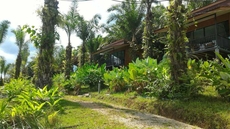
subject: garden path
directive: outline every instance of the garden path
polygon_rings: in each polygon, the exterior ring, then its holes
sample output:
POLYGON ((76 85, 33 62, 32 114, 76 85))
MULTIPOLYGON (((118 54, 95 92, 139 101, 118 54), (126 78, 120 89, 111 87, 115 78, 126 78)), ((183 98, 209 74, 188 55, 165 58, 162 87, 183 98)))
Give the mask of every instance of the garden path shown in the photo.
POLYGON ((76 100, 71 100, 78 103, 84 107, 89 108, 102 114, 107 116, 109 120, 117 121, 125 125, 129 128, 140 129, 201 129, 201 128, 183 123, 175 120, 164 117, 157 115, 146 113, 141 112, 131 109, 123 107, 105 103, 99 102, 94 102, 86 100, 78 99, 74 99, 76 100))

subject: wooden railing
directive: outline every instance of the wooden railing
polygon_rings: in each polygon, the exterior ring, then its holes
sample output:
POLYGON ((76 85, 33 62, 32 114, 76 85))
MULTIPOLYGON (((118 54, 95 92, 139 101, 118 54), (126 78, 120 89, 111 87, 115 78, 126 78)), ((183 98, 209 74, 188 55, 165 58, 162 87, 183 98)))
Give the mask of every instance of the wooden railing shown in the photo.
POLYGON ((219 36, 216 38, 213 34, 212 36, 206 37, 204 38, 191 40, 186 44, 187 48, 186 47, 187 52, 192 53, 194 52, 205 51, 205 50, 214 48, 218 46, 219 47, 226 50, 230 50, 230 40, 227 38, 219 36))

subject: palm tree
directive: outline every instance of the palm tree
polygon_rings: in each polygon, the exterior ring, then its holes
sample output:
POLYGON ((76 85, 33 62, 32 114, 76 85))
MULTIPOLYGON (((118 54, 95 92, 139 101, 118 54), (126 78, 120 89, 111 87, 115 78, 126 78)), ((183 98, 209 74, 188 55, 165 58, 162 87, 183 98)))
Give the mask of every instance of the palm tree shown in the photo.
MULTIPOLYGON (((113 6, 106 11, 111 12, 113 12, 110 16, 107 22, 110 25, 106 28, 110 28, 111 29, 107 29, 109 36, 112 35, 116 34, 116 35, 112 37, 117 37, 117 39, 125 39, 129 41, 130 41, 130 45, 133 49, 132 54, 133 56, 134 54, 135 49, 137 49, 137 39, 138 33, 140 36, 142 29, 142 25, 143 19, 145 15, 145 7, 143 3, 140 3, 140 4, 135 0, 126 0, 121 3, 113 6), (115 24, 110 24, 110 23, 114 23, 115 24)), ((136 58, 134 57, 133 57, 134 59, 136 58)))
MULTIPOLYGON (((53 64, 54 68, 54 74, 58 74, 63 72, 66 70, 64 70, 66 65, 65 64, 67 63, 65 57, 66 53, 65 49, 62 45, 60 46, 55 46, 54 53, 54 60, 53 64)), ((72 58, 72 53, 71 56, 72 58)))
POLYGON ((22 62, 21 67, 22 75, 27 75, 27 71, 26 64, 27 64, 29 55, 30 55, 29 48, 28 44, 25 44, 23 47, 23 48, 21 52, 22 62))
POLYGON ((14 30, 12 30, 12 32, 15 36, 16 38, 16 45, 18 46, 19 50, 16 60, 15 75, 16 80, 18 77, 19 77, 21 69, 22 59, 22 52, 24 48, 28 48, 28 41, 25 41, 25 38, 26 34, 21 27, 22 26, 18 26, 18 28, 14 30))
POLYGON ((80 64, 81 66, 84 65, 85 61, 86 57, 85 59, 86 49, 86 44, 91 38, 92 40, 93 35, 95 35, 95 33, 98 29, 99 18, 100 19, 101 19, 100 15, 96 14, 90 21, 83 20, 85 19, 81 16, 80 18, 79 16, 79 21, 78 26, 76 30, 77 36, 82 40, 81 53, 78 53, 82 55, 80 60, 80 64))
POLYGON ((5 20, 1 22, 0 25, 0 45, 2 43, 7 33, 9 26, 10 22, 6 20, 5 20))
POLYGON ((170 62, 171 78, 172 76, 173 83, 171 87, 171 89, 175 90, 176 92, 180 92, 180 85, 184 83, 182 79, 181 78, 186 72, 186 68, 187 60, 185 48, 186 37, 185 33, 186 34, 187 10, 186 10, 184 5, 182 5, 182 0, 172 0, 168 9, 167 16, 168 40, 168 47, 170 62))
POLYGON ((92 53, 95 52, 103 41, 103 39, 101 35, 98 35, 96 38, 93 34, 91 39, 90 37, 90 39, 86 44, 87 49, 90 55, 90 60, 91 64, 93 59, 92 58, 92 53))
POLYGON ((153 14, 151 10, 152 4, 152 0, 146 0, 144 3, 146 4, 147 10, 145 20, 144 24, 145 22, 145 24, 143 36, 143 47, 144 51, 143 56, 144 58, 151 57, 153 58, 154 56, 153 47, 154 49, 153 40, 153 14))
POLYGON ((47 86, 49 90, 50 89, 52 85, 53 69, 53 65, 52 67, 53 61, 53 55, 55 40, 57 35, 56 34, 55 29, 55 25, 57 25, 58 21, 58 1, 56 0, 45 0, 44 2, 44 6, 42 10, 42 36, 41 41, 39 45, 39 50, 37 67, 38 71, 36 73, 36 77, 35 82, 37 86, 41 88, 45 86, 47 86))
POLYGON ((64 29, 68 37, 68 44, 66 48, 66 58, 65 73, 66 79, 69 79, 70 77, 70 73, 72 69, 72 65, 71 61, 72 55, 72 48, 70 38, 71 40, 71 35, 74 31, 76 29, 79 15, 76 9, 77 7, 77 2, 78 1, 74 0, 72 4, 72 6, 70 10, 67 14, 63 15, 62 20, 61 28, 64 29))
POLYGON ((186 4, 190 6, 192 10, 194 10, 202 7, 212 3, 218 0, 201 0, 203 1, 199 0, 183 0, 187 2, 186 4))
POLYGON ((4 57, 0 56, 0 75, 1 73, 0 78, 0 86, 4 85, 4 81, 6 76, 5 76, 9 69, 11 65, 12 64, 6 64, 6 61, 4 57))

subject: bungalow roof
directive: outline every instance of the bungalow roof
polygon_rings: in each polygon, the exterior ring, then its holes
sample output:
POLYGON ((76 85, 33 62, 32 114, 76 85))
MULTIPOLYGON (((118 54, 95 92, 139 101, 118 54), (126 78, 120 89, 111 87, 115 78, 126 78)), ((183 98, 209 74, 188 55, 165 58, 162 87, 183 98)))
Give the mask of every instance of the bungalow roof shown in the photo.
MULTIPOLYGON (((212 18, 216 15, 217 16, 230 12, 230 0, 219 0, 217 1, 212 3, 208 5, 195 10, 191 12, 191 16, 188 20, 188 24, 190 25, 194 24, 194 18, 196 22, 197 21, 204 21, 212 18)), ((153 32, 158 33, 166 32, 167 30, 167 28, 162 28, 158 29, 153 32)))

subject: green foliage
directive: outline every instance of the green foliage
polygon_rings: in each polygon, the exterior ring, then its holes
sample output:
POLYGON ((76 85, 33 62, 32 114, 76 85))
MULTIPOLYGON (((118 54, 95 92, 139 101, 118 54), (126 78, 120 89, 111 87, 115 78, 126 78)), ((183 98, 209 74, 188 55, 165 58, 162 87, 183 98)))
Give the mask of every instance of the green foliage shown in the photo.
POLYGON ((187 18, 188 12, 184 5, 182 4, 182 0, 171 0, 166 13, 167 17, 167 24, 168 32, 167 37, 168 41, 167 46, 168 44, 168 50, 170 62, 171 81, 172 81, 170 85, 171 87, 169 93, 172 92, 177 91, 179 92, 185 89, 180 89, 185 86, 183 86, 181 88, 181 84, 185 83, 184 80, 179 79, 186 74, 186 69, 187 71, 186 65, 187 61, 187 57, 185 49, 185 43, 186 43, 188 39, 186 38, 187 18))
POLYGON ((112 92, 116 92, 123 91, 127 88, 127 84, 124 79, 125 74, 127 74, 127 70, 125 69, 114 68, 112 71, 107 71, 106 74, 105 72, 103 77, 104 83, 105 85, 109 86, 109 88, 112 92))
POLYGON ((162 62, 158 64, 156 59, 153 59, 148 57, 148 58, 141 60, 138 59, 134 62, 129 64, 128 74, 126 75, 129 75, 124 77, 125 81, 129 84, 132 89, 133 90, 138 92, 139 93, 143 93, 145 90, 145 93, 149 96, 160 96, 167 88, 169 84, 169 79, 170 79, 168 63, 167 59, 163 60, 162 62))
POLYGON ((71 87, 69 87, 69 80, 66 80, 65 78, 65 74, 63 73, 59 74, 56 74, 53 78, 53 86, 58 87, 60 88, 58 89, 64 93, 68 91, 69 90, 71 90, 71 87))
POLYGON ((99 80, 102 80, 103 75, 105 72, 105 64, 99 67, 98 65, 92 64, 87 64, 83 65, 84 66, 78 68, 76 72, 75 72, 73 76, 75 76, 75 80, 76 79, 78 84, 88 86, 91 88, 89 89, 95 89, 97 87, 99 80))
POLYGON ((125 76, 124 80, 129 84, 132 89, 132 90, 137 91, 140 93, 142 93, 145 87, 155 80, 156 80, 157 70, 157 61, 154 59, 147 57, 149 58, 143 59, 145 60, 140 60, 138 57, 135 62, 129 64, 128 74, 127 75, 129 76, 125 76))
POLYGON ((60 101, 62 96, 61 92, 59 92, 58 87, 54 87, 48 91, 46 86, 42 89, 36 89, 34 85, 29 82, 28 80, 22 79, 13 79, 8 83, 6 84, 3 90, 3 94, 8 98, 0 105, 0 115, 1 113, 0 122, 1 123, 0 128, 33 128, 37 129, 41 128, 45 128, 48 122, 48 125, 52 125, 55 123, 49 123, 48 119, 52 114, 61 109, 59 102, 60 101), (41 121, 45 118, 45 122, 41 121))
POLYGON ((30 91, 28 90, 32 89, 33 85, 29 80, 23 79, 12 79, 10 82, 5 84, 4 89, 3 91, 2 91, 5 96, 7 97, 8 101, 10 101, 14 98, 16 97, 24 91, 30 91))
POLYGON ((216 54, 221 61, 225 67, 219 67, 219 68, 216 73, 219 74, 219 78, 215 80, 216 88, 217 92, 218 90, 219 95, 229 100, 230 100, 230 73, 229 75, 230 71, 230 62, 228 58, 226 58, 224 59, 220 54, 216 53, 216 54))

